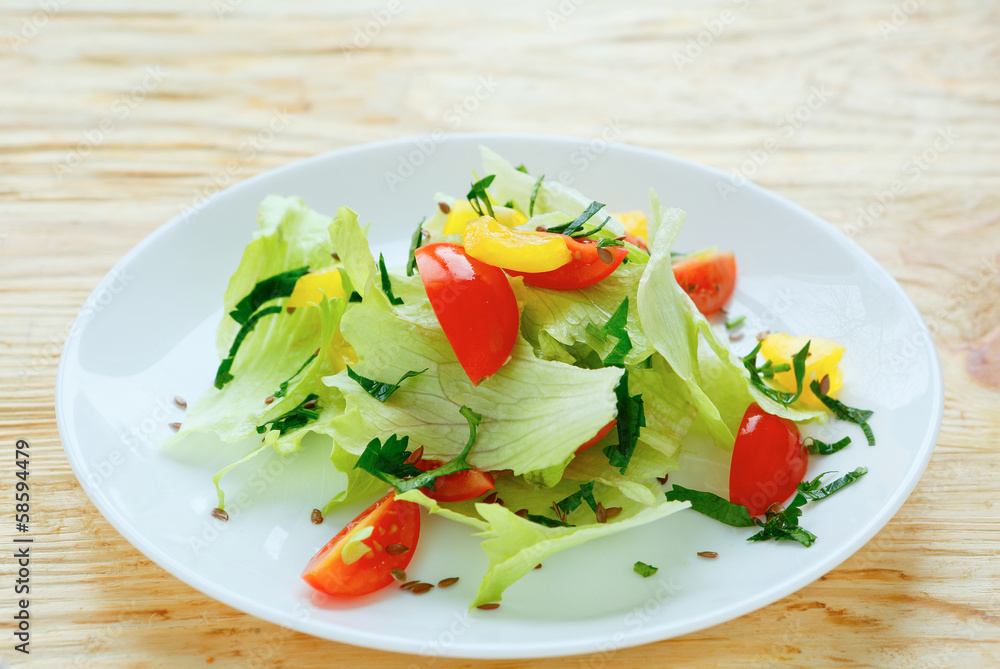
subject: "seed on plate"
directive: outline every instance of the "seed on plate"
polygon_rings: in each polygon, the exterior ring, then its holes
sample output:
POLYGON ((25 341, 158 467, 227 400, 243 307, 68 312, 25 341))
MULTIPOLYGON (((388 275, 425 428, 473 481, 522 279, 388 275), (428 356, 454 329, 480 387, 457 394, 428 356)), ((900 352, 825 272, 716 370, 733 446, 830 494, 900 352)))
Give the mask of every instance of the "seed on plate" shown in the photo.
POLYGON ((825 375, 822 379, 819 384, 820 394, 827 395, 829 391, 830 387, 830 380, 829 375, 825 375))
POLYGON ((322 524, 323 520, 322 512, 318 509, 313 509, 311 513, 310 519, 313 524, 322 524))
POLYGON ((514 514, 520 517, 525 518, 528 514, 528 510, 526 509, 521 509, 517 511, 514 514))
POLYGON ((216 507, 211 511, 211 515, 216 518, 223 521, 229 521, 229 516, 227 512, 220 508, 216 507))
POLYGON ((181 427, 182 424, 179 422, 171 422, 170 424, 169 422, 169 427, 173 429, 174 431, 178 431, 181 427))
POLYGON ((533 568, 536 569, 540 569, 542 568, 542 564, 540 563, 533 568))
POLYGON ((418 446, 410 455, 405 461, 406 464, 414 464, 419 461, 422 457, 423 453, 423 446, 418 446))
POLYGON ((433 584, 422 582, 418 582, 409 589, 414 594, 421 594, 425 593, 434 588, 433 584))
POLYGON ((488 603, 480 605, 476 608, 483 610, 494 610, 499 608, 500 604, 495 602, 493 603, 488 603))
POLYGON ((779 503, 775 502, 766 510, 766 513, 772 514, 776 514, 780 513, 784 511, 784 507, 779 503))
POLYGON ((599 258, 602 262, 606 264, 610 264, 614 261, 614 257, 612 253, 605 247, 598 247, 597 250, 597 254, 599 258))
POLYGON ((596 518, 598 523, 602 524, 607 522, 607 517, 606 510, 601 502, 597 502, 596 506, 595 511, 596 518))
POLYGON ((389 555, 400 555, 404 554, 409 551, 409 547, 403 544, 398 543, 387 546, 385 550, 389 555))
POLYGON ((493 492, 484 499, 483 499, 482 503, 487 504, 492 504, 497 502, 498 494, 495 492, 493 492))
POLYGON ((187 403, 185 399, 179 396, 175 396, 173 401, 176 405, 182 409, 187 409, 187 403))
POLYGON ((438 587, 443 588, 449 587, 453 585, 459 581, 459 577, 450 577, 442 580, 438 582, 438 587))
POLYGON ((288 306, 287 308, 286 306, 286 313, 291 314, 295 313, 296 307, 292 306, 288 306))
POLYGON ((713 559, 718 557, 718 553, 713 551, 701 551, 696 554, 700 557, 713 559))
MULTIPOLYGON (((401 583, 406 583, 406 574, 404 570, 399 568, 395 568, 390 571, 390 575, 397 581, 401 583)), ((416 581, 412 582, 416 584, 416 581)))
POLYGON ((540 225, 536 227, 536 231, 539 232, 547 232, 548 228, 545 226, 540 225))
POLYGON ((303 409, 309 409, 315 407, 318 403, 318 399, 313 399, 301 405, 303 409))
POLYGON ((269 396, 264 399, 264 403, 268 405, 275 401, 275 397, 272 395, 269 396))
POLYGON ((662 477, 658 477, 657 480, 660 485, 665 485, 668 481, 668 474, 662 477))
POLYGON ((419 579, 403 583, 400 587, 401 590, 408 590, 420 583, 419 579))
POLYGON ((331 255, 332 259, 336 260, 334 261, 339 261, 340 259, 339 254, 335 252, 332 252, 331 255))
POLYGON ((744 336, 745 335, 741 332, 737 332, 729 335, 729 340, 733 342, 735 342, 741 340, 744 336))
POLYGON ((446 214, 450 213, 451 209, 450 205, 445 202, 439 202, 438 205, 441 212, 446 214))
POLYGON ((766 339, 771 333, 771 331, 769 330, 765 330, 760 332, 756 335, 756 340, 758 341, 762 341, 766 339))
POLYGON ((606 516, 608 520, 612 519, 616 517, 621 513, 622 509, 621 507, 610 507, 605 510, 606 516))

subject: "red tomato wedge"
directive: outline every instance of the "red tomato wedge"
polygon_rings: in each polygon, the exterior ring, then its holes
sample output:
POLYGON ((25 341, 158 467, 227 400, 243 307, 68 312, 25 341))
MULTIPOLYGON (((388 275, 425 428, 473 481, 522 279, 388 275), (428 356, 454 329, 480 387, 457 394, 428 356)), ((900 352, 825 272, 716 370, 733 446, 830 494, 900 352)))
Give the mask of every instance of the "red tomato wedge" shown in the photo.
POLYGON ((462 367, 475 385, 496 372, 509 358, 517 337, 520 318, 515 297, 507 277, 501 269, 488 265, 468 256, 462 246, 454 243, 436 242, 418 248, 415 254, 418 270, 436 316, 462 367))
POLYGON ((624 247, 609 246, 598 249, 596 241, 588 239, 574 239, 565 235, 559 235, 563 237, 572 255, 570 262, 556 269, 547 272, 531 273, 508 271, 511 275, 523 277, 524 283, 542 288, 566 290, 583 288, 595 284, 610 275, 622 263, 628 252, 624 247))
MULTIPOLYGON (((425 495, 440 502, 456 502, 474 499, 494 489, 495 483, 493 475, 474 468, 451 473, 434 479, 435 490, 421 489, 425 495)), ((420 460, 414 465, 423 472, 442 466, 443 462, 434 460, 420 460)))
POLYGON ((310 560, 301 577, 316 589, 330 595, 341 596, 359 596, 374 592, 393 582, 391 569, 405 569, 412 557, 418 541, 420 528, 420 513, 418 504, 396 499, 394 492, 390 492, 349 523, 310 560), (408 550, 393 555, 399 549, 387 550, 389 546, 405 546, 408 550))
POLYGON ((591 447, 596 444, 608 434, 612 429, 616 427, 617 421, 615 418, 599 430, 596 435, 574 451, 578 453, 591 447))
POLYGON ((716 252, 683 259, 673 264, 674 275, 678 283, 689 295, 701 313, 708 315, 720 311, 732 295, 735 287, 737 270, 734 255, 728 252, 716 252))
POLYGON ((798 429, 794 422, 766 413, 755 403, 749 406, 744 416, 736 439, 731 461, 730 482, 730 501, 747 507, 751 515, 762 515, 772 504, 786 500, 795 492, 796 486, 803 480, 808 464, 808 450, 802 446, 798 429))

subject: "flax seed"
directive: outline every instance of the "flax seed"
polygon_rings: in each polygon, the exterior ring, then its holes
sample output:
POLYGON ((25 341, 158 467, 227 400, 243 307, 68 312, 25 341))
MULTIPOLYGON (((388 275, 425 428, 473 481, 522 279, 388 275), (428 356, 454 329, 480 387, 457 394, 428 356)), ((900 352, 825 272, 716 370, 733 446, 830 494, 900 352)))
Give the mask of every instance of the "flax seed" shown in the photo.
POLYGON ((668 481, 668 476, 670 475, 665 475, 662 477, 658 477, 657 480, 660 485, 665 485, 668 481))
POLYGON ((412 588, 421 582, 418 580, 408 581, 399 586, 401 590, 408 590, 412 588))
POLYGON ((492 504, 497 502, 498 494, 494 491, 481 502, 487 504, 492 504))
POLYGON ((606 510, 602 503, 598 502, 596 506, 595 512, 596 518, 598 523, 603 524, 607 522, 606 510))
POLYGON ((744 336, 745 335, 741 332, 737 332, 729 335, 729 340, 733 342, 735 342, 741 340, 744 336))
POLYGON ((761 332, 759 332, 756 336, 756 340, 758 341, 762 341, 766 339, 771 333, 771 331, 769 330, 765 330, 761 332))
POLYGON ((453 585, 459 581, 459 577, 451 577, 441 580, 437 584, 439 588, 444 588, 449 587, 453 585))
POLYGON ((537 570, 542 568, 542 564, 540 563, 533 568, 536 570, 537 570))
POLYGON ((271 396, 266 397, 264 401, 264 402, 267 406, 275 401, 275 399, 274 395, 269 395, 271 396))
POLYGON ((700 557, 713 559, 718 557, 718 553, 713 551, 701 551, 696 554, 700 557))
POLYGON ((318 403, 318 399, 312 399, 302 405, 302 408, 309 409, 315 407, 318 403))
POLYGON ((419 461, 422 457, 424 451, 423 446, 420 446, 416 449, 415 449, 405 461, 406 464, 414 464, 419 461))
POLYGON ((323 520, 322 512, 318 509, 313 509, 311 513, 310 519, 313 524, 322 524, 323 520))
MULTIPOLYGON (((406 574, 404 570, 399 568, 395 568, 390 571, 390 575, 397 581, 401 583, 406 583, 406 574)), ((412 582, 416 584, 416 581, 412 582)))
POLYGON ((605 247, 598 247, 597 250, 597 254, 599 258, 602 262, 606 264, 610 264, 614 261, 614 257, 612 253, 605 247))
POLYGON ((824 375, 819 385, 820 394, 825 395, 829 394, 830 384, 830 380, 829 375, 824 375))
POLYGON ((395 556, 404 554, 409 551, 409 547, 403 544, 398 543, 396 544, 392 544, 387 546, 385 550, 387 554, 395 556))
POLYGON ((211 511, 211 515, 216 518, 223 521, 228 521, 229 517, 228 513, 222 509, 217 507, 211 511))
POLYGON ((476 608, 483 610, 494 610, 499 608, 500 604, 495 602, 493 603, 488 603, 480 605, 476 608))
POLYGON ((528 510, 526 509, 521 509, 517 511, 514 514, 520 517, 525 518, 528 514, 528 510))
POLYGON ((169 423, 169 427, 175 431, 177 431, 181 428, 182 424, 179 422, 171 422, 173 423, 169 423))
POLYGON ((446 214, 450 213, 451 209, 450 205, 449 205, 445 202, 440 202, 439 201, 438 206, 441 212, 446 214))
POLYGON ((173 401, 176 405, 182 409, 187 409, 187 403, 185 399, 179 396, 175 396, 173 401))
POLYGON ((606 516, 608 520, 612 519, 616 517, 621 513, 622 509, 621 507, 610 507, 605 510, 606 516))
POLYGON ((293 306, 288 306, 287 308, 286 306, 286 313, 289 314, 293 314, 297 308, 293 306))
POLYGON ((418 582, 409 589, 414 594, 421 594, 425 593, 434 588, 433 584, 422 582, 418 582))

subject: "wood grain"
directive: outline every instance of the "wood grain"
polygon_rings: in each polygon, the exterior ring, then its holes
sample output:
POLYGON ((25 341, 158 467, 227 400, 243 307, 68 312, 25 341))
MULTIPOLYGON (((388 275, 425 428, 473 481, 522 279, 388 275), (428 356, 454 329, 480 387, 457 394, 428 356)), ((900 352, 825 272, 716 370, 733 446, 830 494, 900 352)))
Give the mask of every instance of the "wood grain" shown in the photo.
MULTIPOLYGON (((965 356, 1000 324, 1000 4, 968 0, 949 3, 763 0, 759 2, 502 2, 345 3, 244 1, 129 3, 119 0, 17 0, 0 6, 0 435, 3 481, 11 481, 10 449, 18 437, 32 440, 35 545, 32 656, 14 653, 9 633, 0 634, 0 657, 19 667, 318 667, 322 666, 515 667, 747 666, 984 667, 1000 664, 1000 506, 993 503, 1000 481, 1000 390, 969 375, 965 356), (122 255, 164 221, 222 186, 306 156, 372 140, 436 131, 536 131, 593 137, 610 131, 619 140, 662 150, 747 175, 846 230, 898 279, 932 326, 945 372, 947 394, 943 428, 931 465, 914 493, 890 524, 862 550, 824 578, 771 606, 723 625, 668 641, 611 653, 544 661, 476 662, 402 656, 339 645, 285 630, 217 603, 164 572, 131 547, 98 513, 76 482, 61 448, 53 408, 54 379, 62 344, 89 291, 122 255), (465 115, 458 110, 485 77, 496 90, 465 115), (368 42, 358 37, 379 11, 392 17, 368 42)), ((9 559, 3 559, 4 617, 9 613, 9 559)))

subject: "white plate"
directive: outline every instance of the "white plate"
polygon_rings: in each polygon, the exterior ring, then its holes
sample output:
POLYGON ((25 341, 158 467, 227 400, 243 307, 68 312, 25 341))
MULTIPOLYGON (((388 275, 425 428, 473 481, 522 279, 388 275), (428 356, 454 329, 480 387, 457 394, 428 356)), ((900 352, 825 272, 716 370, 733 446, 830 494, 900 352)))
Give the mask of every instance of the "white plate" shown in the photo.
MULTIPOLYGON (((887 523, 913 489, 930 457, 939 429, 943 397, 940 366, 931 338, 917 311, 896 282, 864 251, 816 216, 752 184, 720 197, 727 174, 651 150, 577 139, 519 135, 460 135, 384 142, 322 155, 265 173, 217 194, 202 206, 165 224, 131 251, 94 291, 66 344, 57 380, 56 413, 64 446, 77 477, 96 506, 126 539, 166 570, 211 597, 254 615, 319 637, 386 650, 477 658, 536 657, 602 651, 645 643, 709 627, 767 605, 817 579, 858 550, 887 523), (372 250, 385 252, 390 264, 403 264, 414 223, 432 207, 434 192, 465 193, 482 144, 606 203, 612 212, 647 207, 647 189, 654 186, 663 202, 689 212, 678 248, 691 250, 713 245, 735 250, 740 267, 739 286, 731 314, 749 313, 744 344, 761 328, 830 337, 845 343, 846 403, 872 409, 878 445, 870 449, 856 427, 832 420, 827 436, 852 434, 855 444, 833 456, 812 459, 809 474, 867 466, 871 473, 844 493, 807 507, 801 523, 820 537, 809 550, 791 542, 747 543, 748 530, 729 528, 690 511, 553 557, 508 590, 498 611, 466 611, 487 561, 465 527, 436 518, 427 522, 410 572, 430 582, 457 574, 459 585, 416 597, 393 590, 345 604, 316 601, 298 573, 313 552, 364 506, 347 509, 317 527, 308 517, 336 485, 317 443, 283 463, 278 456, 225 479, 233 518, 224 525, 208 515, 216 503, 210 474, 248 446, 220 448, 210 456, 168 457, 156 447, 184 415, 171 401, 176 394, 192 400, 211 384, 217 362, 213 344, 224 288, 254 230, 256 206, 267 194, 297 195, 324 214, 346 204, 372 223, 372 250), (656 576, 642 580, 630 568, 637 559, 660 567, 656 576), (695 557, 705 549, 720 553, 715 561, 695 557)), ((726 454, 711 449, 685 457, 673 480, 725 492, 726 454)))

